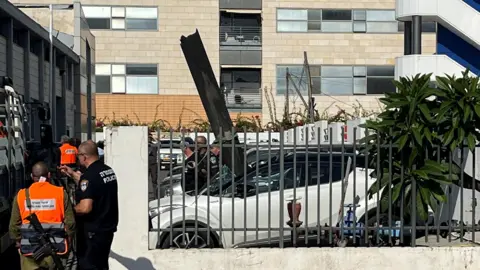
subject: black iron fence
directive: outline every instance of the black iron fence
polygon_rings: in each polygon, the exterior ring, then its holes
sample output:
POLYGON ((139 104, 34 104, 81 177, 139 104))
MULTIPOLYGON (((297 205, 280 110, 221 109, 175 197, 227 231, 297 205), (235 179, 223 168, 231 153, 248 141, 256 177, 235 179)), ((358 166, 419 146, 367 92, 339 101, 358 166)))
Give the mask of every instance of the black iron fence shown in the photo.
MULTIPOLYGON (((160 248, 209 248, 306 246, 311 247, 338 246, 443 246, 475 244, 478 239, 479 219, 476 215, 480 175, 476 168, 476 150, 470 151, 466 148, 450 150, 438 145, 415 149, 385 141, 379 135, 366 133, 363 139, 357 138, 355 128, 350 142, 342 138, 340 145, 324 141, 324 136, 313 136, 311 140, 299 141, 297 133, 287 140, 284 132, 246 133, 246 127, 242 130, 231 130, 243 136, 243 140, 215 140, 209 132, 177 135, 173 133, 157 133, 159 155, 157 166, 160 171, 157 181, 156 199, 149 201, 150 233, 150 246, 160 248)), ((323 134, 319 127, 316 134, 323 134)), ((329 138, 333 138, 331 128, 329 138)))

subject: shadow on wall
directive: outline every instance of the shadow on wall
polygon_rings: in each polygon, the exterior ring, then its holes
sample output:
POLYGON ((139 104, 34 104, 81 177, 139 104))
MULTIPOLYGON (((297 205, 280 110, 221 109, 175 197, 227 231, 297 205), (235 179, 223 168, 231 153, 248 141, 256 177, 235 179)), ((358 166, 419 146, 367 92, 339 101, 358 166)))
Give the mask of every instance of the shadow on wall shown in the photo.
POLYGON ((110 254, 110 258, 112 258, 116 260, 126 268, 126 269, 131 270, 156 270, 156 268, 155 268, 150 260, 144 257, 140 257, 135 260, 130 258, 124 257, 118 254, 111 250, 110 254))

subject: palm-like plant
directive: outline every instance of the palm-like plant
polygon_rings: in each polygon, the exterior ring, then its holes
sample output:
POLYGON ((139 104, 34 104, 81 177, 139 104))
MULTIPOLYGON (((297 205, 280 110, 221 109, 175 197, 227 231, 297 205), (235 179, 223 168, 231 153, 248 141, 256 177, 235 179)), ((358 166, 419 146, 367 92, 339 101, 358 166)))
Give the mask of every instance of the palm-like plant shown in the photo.
POLYGON ((446 201, 446 196, 442 188, 443 184, 449 184, 458 177, 450 173, 451 169, 437 146, 444 139, 438 132, 437 128, 438 102, 435 97, 444 96, 444 90, 430 87, 430 80, 431 74, 426 75, 418 75, 412 78, 402 78, 394 83, 399 91, 395 93, 387 93, 385 98, 379 99, 385 106, 386 111, 378 115, 378 120, 368 121, 365 125, 370 133, 363 140, 366 153, 370 162, 369 166, 374 169, 374 174, 377 180, 371 187, 369 191, 370 198, 375 194, 380 193, 380 209, 382 213, 390 207, 396 209, 403 204, 404 212, 407 216, 415 211, 419 218, 424 220, 428 219, 428 207, 435 210, 438 203, 446 201))

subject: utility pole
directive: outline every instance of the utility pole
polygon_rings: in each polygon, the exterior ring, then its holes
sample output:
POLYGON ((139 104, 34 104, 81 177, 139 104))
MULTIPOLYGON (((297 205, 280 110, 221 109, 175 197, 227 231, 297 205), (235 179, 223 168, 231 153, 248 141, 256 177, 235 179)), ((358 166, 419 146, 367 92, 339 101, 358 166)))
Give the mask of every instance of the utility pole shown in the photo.
POLYGON ((50 119, 50 123, 52 127, 53 139, 54 141, 57 135, 56 130, 56 93, 53 93, 53 86, 55 82, 55 68, 54 57, 53 34, 53 6, 51 3, 49 6, 49 76, 50 74, 49 83, 49 93, 50 115, 51 115, 50 119))
MULTIPOLYGON (((286 79, 286 83, 285 100, 284 117, 284 118, 288 118, 289 116, 289 70, 287 67, 286 71, 286 75, 285 73, 286 79)), ((282 119, 285 120, 287 119, 282 119)))
POLYGON ((307 78, 308 98, 308 116, 310 120, 311 123, 314 123, 314 107, 312 103, 313 99, 312 98, 313 93, 312 92, 312 88, 313 88, 310 70, 310 67, 308 61, 307 53, 308 52, 304 51, 304 68, 306 72, 307 78))
MULTIPOLYGON (((308 105, 304 98, 303 97, 302 93, 301 92, 298 87, 292 79, 292 84, 294 88, 298 95, 305 107, 308 107, 308 105)), ((291 74, 287 73, 287 77, 288 76, 290 80, 291 78, 291 74)))

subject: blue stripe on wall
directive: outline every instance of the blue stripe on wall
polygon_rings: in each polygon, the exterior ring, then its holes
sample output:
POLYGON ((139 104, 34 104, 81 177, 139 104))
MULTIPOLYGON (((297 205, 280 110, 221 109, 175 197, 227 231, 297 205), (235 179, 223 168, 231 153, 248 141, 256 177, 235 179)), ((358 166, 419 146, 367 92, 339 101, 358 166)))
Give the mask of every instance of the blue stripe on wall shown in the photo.
POLYGON ((446 28, 439 24, 438 23, 437 30, 437 54, 442 55, 446 55, 458 63, 477 75, 480 75, 480 51, 446 28))
POLYGON ((476 10, 480 12, 480 0, 464 0, 465 4, 466 3, 476 10))

